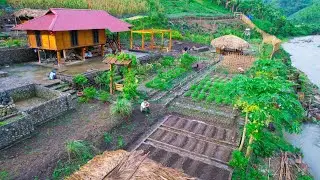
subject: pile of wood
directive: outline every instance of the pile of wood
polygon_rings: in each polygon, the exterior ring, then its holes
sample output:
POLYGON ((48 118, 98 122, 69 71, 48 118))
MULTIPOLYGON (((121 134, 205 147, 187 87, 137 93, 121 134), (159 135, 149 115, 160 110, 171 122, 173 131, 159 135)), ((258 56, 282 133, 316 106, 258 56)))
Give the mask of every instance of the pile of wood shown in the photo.
POLYGON ((293 154, 286 152, 282 152, 280 156, 280 162, 279 166, 275 175, 277 175, 279 180, 293 180, 297 179, 298 172, 300 172, 303 174, 307 174, 308 172, 308 168, 306 164, 302 162, 302 157, 299 155, 293 154))
POLYGON ((118 180, 122 179, 131 180, 182 180, 193 179, 182 173, 173 169, 165 167, 147 158, 147 154, 145 154, 141 151, 127 152, 123 150, 116 150, 118 151, 105 152, 101 155, 99 155, 94 158, 72 175, 66 179, 69 180, 104 180, 118 180))

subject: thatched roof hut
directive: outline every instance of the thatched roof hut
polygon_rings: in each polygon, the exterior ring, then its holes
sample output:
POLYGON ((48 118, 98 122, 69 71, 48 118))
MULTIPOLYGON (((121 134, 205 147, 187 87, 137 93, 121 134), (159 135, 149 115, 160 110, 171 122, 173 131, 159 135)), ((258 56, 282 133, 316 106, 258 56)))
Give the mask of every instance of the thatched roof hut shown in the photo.
POLYGON ((67 178, 67 180, 104 180, 118 180, 122 179, 135 180, 161 180, 165 179, 170 180, 188 180, 193 179, 184 174, 183 173, 173 169, 165 167, 159 164, 148 158, 146 153, 145 155, 142 151, 127 152, 123 150, 116 150, 118 151, 105 152, 101 155, 97 156, 91 160, 78 171, 74 173, 74 174, 67 178))
POLYGON ((213 40, 212 39, 211 45, 216 48, 218 49, 225 50, 225 49, 232 50, 237 50, 241 51, 250 47, 250 44, 246 41, 236 36, 232 35, 224 35, 226 36, 222 36, 213 40))
POLYGON ((25 8, 21 9, 13 13, 13 14, 16 18, 25 19, 31 19, 39 17, 45 15, 48 11, 49 10, 36 9, 25 8))

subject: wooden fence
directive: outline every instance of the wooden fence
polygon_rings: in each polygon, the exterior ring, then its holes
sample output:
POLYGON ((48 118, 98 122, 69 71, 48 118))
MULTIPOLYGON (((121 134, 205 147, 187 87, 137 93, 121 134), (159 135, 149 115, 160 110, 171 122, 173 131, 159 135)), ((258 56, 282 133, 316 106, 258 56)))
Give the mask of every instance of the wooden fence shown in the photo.
POLYGON ((238 12, 236 12, 235 11, 234 16, 239 18, 252 29, 254 29, 262 35, 263 39, 263 43, 262 46, 265 42, 265 44, 269 44, 273 46, 273 50, 270 56, 270 58, 272 58, 274 53, 280 49, 281 43, 282 41, 275 36, 267 33, 256 26, 247 16, 242 13, 238 12))

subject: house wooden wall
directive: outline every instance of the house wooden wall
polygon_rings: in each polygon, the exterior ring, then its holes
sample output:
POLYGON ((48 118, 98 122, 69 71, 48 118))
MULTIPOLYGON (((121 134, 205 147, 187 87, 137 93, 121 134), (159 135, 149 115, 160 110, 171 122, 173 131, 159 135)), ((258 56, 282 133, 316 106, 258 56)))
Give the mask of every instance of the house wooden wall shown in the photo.
POLYGON ((105 44, 106 40, 105 30, 101 29, 100 31, 99 29, 99 43, 95 44, 93 41, 93 34, 92 30, 79 30, 78 33, 78 46, 72 46, 71 43, 71 36, 70 31, 60 31, 51 33, 48 31, 42 31, 40 32, 41 38, 41 47, 38 47, 37 45, 35 31, 27 31, 29 46, 32 48, 36 48, 48 50, 57 50, 70 49, 80 47, 92 46, 101 44, 105 44))

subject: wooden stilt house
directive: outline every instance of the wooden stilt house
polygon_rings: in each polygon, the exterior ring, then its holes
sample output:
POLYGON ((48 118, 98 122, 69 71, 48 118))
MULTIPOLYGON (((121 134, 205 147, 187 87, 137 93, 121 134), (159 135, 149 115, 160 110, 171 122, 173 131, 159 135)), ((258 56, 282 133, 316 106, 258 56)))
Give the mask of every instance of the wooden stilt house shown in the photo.
MULTIPOLYGON (((131 25, 116 18, 104 11, 100 10, 74 9, 52 8, 45 15, 28 21, 15 27, 14 30, 23 30, 27 31, 29 46, 32 48, 39 50, 46 50, 55 51, 58 63, 59 65, 61 62, 61 57, 66 57, 66 50, 71 49, 78 49, 81 51, 81 55, 84 60, 86 48, 94 46, 100 46, 101 54, 104 57, 104 46, 107 40, 105 31, 106 29, 118 35, 119 37, 119 32, 131 31, 130 30, 131 25)), ((120 42, 117 43, 120 47, 120 42)))

